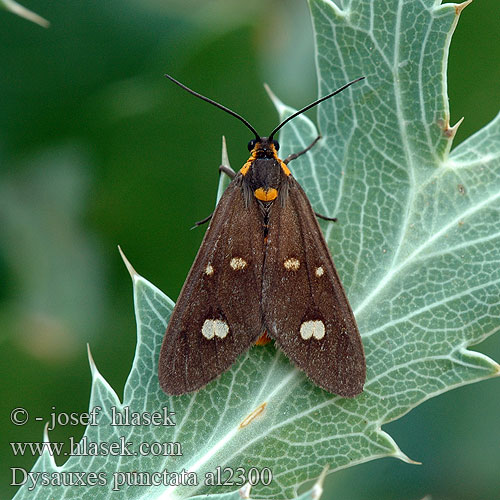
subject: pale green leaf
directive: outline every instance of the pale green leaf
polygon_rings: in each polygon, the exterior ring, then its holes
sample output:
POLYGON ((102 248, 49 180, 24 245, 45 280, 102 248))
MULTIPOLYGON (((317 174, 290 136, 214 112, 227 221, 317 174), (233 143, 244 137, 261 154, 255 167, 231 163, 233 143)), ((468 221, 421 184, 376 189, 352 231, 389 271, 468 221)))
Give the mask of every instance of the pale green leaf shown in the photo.
MULTIPOLYGON (((205 475, 218 467, 271 469, 274 478, 270 485, 256 484, 251 491, 258 498, 292 498, 303 483, 317 477, 327 463, 331 471, 388 455, 408 459, 380 426, 405 414, 421 402, 450 389, 499 374, 499 366, 487 357, 467 349, 500 329, 500 117, 450 153, 454 129, 450 127, 445 76, 448 48, 460 9, 454 4, 439 5, 434 0, 348 1, 310 0, 317 50, 319 88, 321 96, 361 75, 367 78, 319 107, 318 124, 323 138, 313 151, 290 164, 294 174, 301 182, 318 212, 338 217, 338 223, 322 225, 357 318, 366 351, 368 373, 364 393, 353 399, 338 398, 316 387, 272 346, 252 348, 226 373, 196 394, 168 398, 159 390, 156 372, 159 348, 173 304, 160 291, 132 271, 139 343, 122 404, 94 367, 91 406, 103 406, 100 426, 87 428, 86 438, 96 441, 117 441, 123 435, 136 447, 142 442, 179 442, 183 456, 167 457, 140 456, 126 457, 71 458, 59 471, 105 471, 110 482, 104 487, 37 487, 36 498, 152 498, 175 499, 194 495, 234 492, 239 486, 213 488, 203 485, 205 475), (163 471, 192 471, 199 480, 199 486, 124 487, 115 493, 110 490, 113 473, 163 471), (175 427, 107 427, 110 406, 126 406, 137 412, 157 411, 165 406, 174 413, 175 427), (244 428, 239 425, 259 407, 262 411, 244 428)), ((307 146, 318 134, 313 124, 303 116, 285 127, 280 138, 283 156, 307 146)), ((35 465, 35 470, 55 470, 46 455, 35 465)), ((282 117, 292 111, 274 98, 282 117)), ((24 486, 17 498, 34 498, 24 486)))

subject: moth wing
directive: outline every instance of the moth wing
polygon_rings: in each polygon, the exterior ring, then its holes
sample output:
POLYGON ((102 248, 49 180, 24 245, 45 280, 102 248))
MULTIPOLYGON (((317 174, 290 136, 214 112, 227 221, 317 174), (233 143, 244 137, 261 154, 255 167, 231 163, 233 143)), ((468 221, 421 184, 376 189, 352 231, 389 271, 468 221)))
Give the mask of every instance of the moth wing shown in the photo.
POLYGON ((242 188, 242 178, 239 174, 226 189, 215 210, 210 224, 171 316, 161 348, 159 360, 159 384, 167 394, 176 395, 194 391, 200 388, 229 368, 238 356, 257 340, 263 329, 260 300, 261 296, 263 257, 263 243, 261 217, 256 202, 250 203, 246 208, 242 188))
POLYGON ((363 347, 355 319, 313 210, 304 192, 295 179, 289 176, 288 195, 284 205, 272 206, 270 216, 263 279, 263 308, 265 327, 285 354, 318 385, 328 391, 342 396, 351 397, 362 392, 366 371, 363 347))

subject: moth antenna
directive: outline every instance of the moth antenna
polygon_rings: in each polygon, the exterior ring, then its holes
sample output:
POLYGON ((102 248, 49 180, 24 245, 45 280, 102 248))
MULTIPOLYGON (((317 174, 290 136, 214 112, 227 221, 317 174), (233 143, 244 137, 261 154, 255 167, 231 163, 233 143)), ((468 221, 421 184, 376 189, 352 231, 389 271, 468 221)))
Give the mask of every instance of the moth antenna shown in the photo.
POLYGON ((257 141, 260 141, 261 139, 259 135, 255 129, 248 121, 238 114, 230 109, 213 100, 209 98, 204 96, 188 87, 175 79, 171 75, 165 74, 164 76, 188 92, 197 97, 215 106, 233 116, 237 118, 249 128, 255 136, 257 141))
POLYGON ((284 125, 297 116, 301 114, 322 102, 332 97, 346 89, 353 84, 359 81, 364 79, 366 77, 360 77, 348 83, 331 93, 311 103, 288 117, 282 122, 273 130, 269 136, 270 142, 273 138, 273 137, 284 125))

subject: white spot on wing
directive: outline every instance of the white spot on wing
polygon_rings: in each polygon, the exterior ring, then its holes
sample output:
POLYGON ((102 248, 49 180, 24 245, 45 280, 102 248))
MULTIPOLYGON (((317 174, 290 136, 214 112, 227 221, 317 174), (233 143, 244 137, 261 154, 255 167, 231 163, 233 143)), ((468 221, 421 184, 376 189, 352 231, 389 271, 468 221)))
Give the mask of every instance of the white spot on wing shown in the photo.
POLYGON ((291 271, 296 271, 299 269, 300 265, 300 261, 295 258, 291 257, 286 259, 285 260, 283 264, 286 270, 291 271))
POLYGON ((202 334, 205 338, 210 339, 215 338, 213 337, 225 338, 229 331, 229 327, 225 321, 217 319, 206 319, 202 327, 202 334))
POLYGON ((307 340, 313 337, 318 340, 322 339, 325 335, 325 328, 324 323, 320 320, 310 320, 302 323, 300 329, 300 334, 303 339, 307 340))
POLYGON ((230 262, 230 265, 233 270, 240 270, 244 269, 247 265, 247 263, 243 258, 239 257, 233 257, 230 262))
POLYGON ((316 277, 321 277, 324 273, 324 268, 321 266, 320 266, 315 269, 315 273, 316 277))
POLYGON ((214 270, 213 266, 209 263, 208 263, 205 270, 205 274, 208 276, 212 276, 214 274, 214 270))

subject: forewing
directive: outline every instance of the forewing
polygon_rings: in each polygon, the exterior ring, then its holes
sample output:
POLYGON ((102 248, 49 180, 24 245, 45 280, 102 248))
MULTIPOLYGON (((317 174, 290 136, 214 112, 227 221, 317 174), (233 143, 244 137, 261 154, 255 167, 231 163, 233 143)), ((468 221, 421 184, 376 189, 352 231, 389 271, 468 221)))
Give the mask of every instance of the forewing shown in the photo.
POLYGON ((263 304, 264 322, 268 332, 285 354, 319 386, 330 392, 347 397, 354 396, 362 391, 366 372, 363 348, 355 319, 312 208, 304 192, 297 182, 290 176, 288 182, 288 194, 284 206, 277 201, 271 208, 263 276, 263 304))
POLYGON ((159 379, 162 389, 168 394, 181 394, 197 390, 226 370, 244 350, 254 343, 262 332, 262 317, 260 301, 262 282, 263 252, 263 231, 260 212, 255 202, 245 205, 242 189, 242 178, 239 174, 227 188, 215 210, 210 224, 193 265, 182 289, 168 325, 161 349, 159 361, 159 379))

